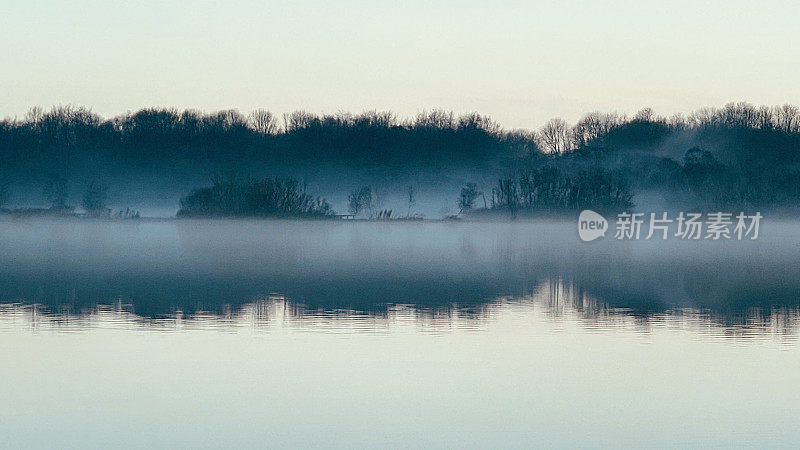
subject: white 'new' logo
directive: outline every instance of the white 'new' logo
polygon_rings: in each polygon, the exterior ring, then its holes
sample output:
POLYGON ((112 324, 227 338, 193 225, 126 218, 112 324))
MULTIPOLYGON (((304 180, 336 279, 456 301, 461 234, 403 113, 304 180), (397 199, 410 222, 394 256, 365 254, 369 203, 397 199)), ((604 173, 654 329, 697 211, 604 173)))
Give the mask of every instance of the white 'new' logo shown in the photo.
POLYGON ((579 214, 578 226, 578 230, 581 240, 588 242, 604 236, 608 228, 608 222, 603 216, 591 210, 584 210, 579 214))

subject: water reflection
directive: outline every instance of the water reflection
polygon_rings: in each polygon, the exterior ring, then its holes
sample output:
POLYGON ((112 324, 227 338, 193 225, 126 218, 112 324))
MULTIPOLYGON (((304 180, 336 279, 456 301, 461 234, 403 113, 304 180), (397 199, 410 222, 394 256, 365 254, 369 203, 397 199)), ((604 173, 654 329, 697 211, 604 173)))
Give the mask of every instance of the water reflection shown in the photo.
POLYGON ((574 222, 469 223, 317 223, 282 221, 169 221, 111 222, 15 220, 0 222, 0 315, 3 328, 78 330, 101 327, 164 330, 214 329, 232 331, 246 327, 261 330, 281 328, 331 332, 387 332, 399 328, 434 333, 465 329, 481 330, 501 317, 514 316, 551 323, 574 322, 590 332, 618 328, 646 332, 654 326, 688 329, 700 334, 746 339, 774 334, 791 338, 797 333, 797 312, 800 307, 800 224, 794 221, 765 221, 759 241, 727 242, 646 241, 621 243, 610 239, 584 244, 577 239, 574 222))
POLYGON ((0 359, 0 399, 0 434, 9 448, 81 448, 152 447, 154 442, 173 447, 462 447, 674 447, 787 446, 797 443, 795 419, 800 413, 800 361, 797 342, 800 312, 800 225, 765 221, 759 242, 580 242, 571 223, 312 223, 249 221, 42 222, 0 220, 0 359))
POLYGON ((500 317, 513 317, 519 320, 529 320, 531 328, 543 320, 557 332, 561 323, 576 324, 589 333, 616 330, 650 333, 654 327, 691 332, 703 337, 731 339, 754 339, 775 338, 787 343, 796 341, 800 327, 800 306, 753 307, 723 310, 677 307, 656 311, 650 308, 645 312, 625 307, 617 307, 590 294, 584 289, 560 280, 548 279, 536 286, 531 294, 522 296, 501 296, 488 301, 462 305, 455 303, 433 307, 413 304, 393 303, 378 305, 373 309, 361 309, 315 307, 273 294, 245 303, 220 305, 217 311, 177 311, 158 317, 137 315, 135 305, 119 300, 112 304, 100 304, 77 311, 65 306, 60 308, 34 303, 0 303, 0 331, 20 330, 74 332, 97 328, 140 331, 178 332, 196 330, 214 330, 222 332, 235 332, 247 329, 263 332, 284 329, 306 332, 341 333, 385 333, 402 330, 420 333, 447 333, 457 330, 481 331, 500 317))

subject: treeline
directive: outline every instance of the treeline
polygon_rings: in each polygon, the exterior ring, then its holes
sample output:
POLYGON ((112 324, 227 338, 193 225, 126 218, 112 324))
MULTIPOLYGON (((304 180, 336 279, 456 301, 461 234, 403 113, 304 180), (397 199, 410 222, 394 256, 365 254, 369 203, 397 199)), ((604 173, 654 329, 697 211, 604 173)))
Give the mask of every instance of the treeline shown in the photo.
MULTIPOLYGON (((614 179, 627 186, 630 192, 660 191, 666 200, 688 207, 706 209, 729 207, 775 207, 787 205, 800 206, 800 110, 794 106, 758 107, 745 103, 731 103, 722 108, 704 108, 686 116, 659 117, 649 109, 643 109, 632 117, 611 113, 589 113, 572 127, 559 119, 550 120, 534 137, 541 152, 533 155, 527 166, 540 170, 554 169, 573 179, 580 179, 579 171, 590 172, 593 167, 602 168, 614 179)), ((570 186, 561 190, 563 198, 569 198, 570 186)))
POLYGON ((206 114, 192 110, 147 108, 106 120, 84 107, 60 106, 47 111, 33 107, 22 120, 6 118, 0 121, 0 156, 5 163, 45 156, 68 157, 83 153, 101 154, 149 163, 178 158, 213 159, 248 156, 290 156, 301 159, 352 160, 379 162, 399 162, 440 157, 459 159, 500 155, 514 157, 542 154, 561 154, 601 147, 648 147, 678 132, 687 140, 727 139, 734 153, 759 152, 759 156, 797 160, 800 140, 800 109, 792 105, 756 107, 746 103, 736 103, 720 108, 703 108, 687 116, 658 117, 647 107, 631 117, 615 113, 590 112, 571 127, 563 119, 552 119, 538 130, 505 130, 496 122, 476 112, 457 116, 452 112, 437 110, 422 112, 412 119, 400 120, 394 113, 370 111, 359 114, 342 113, 321 115, 300 111, 278 117, 265 110, 257 110, 245 115, 233 109, 206 114))
POLYGON ((105 120, 87 109, 65 106, 46 111, 35 107, 21 120, 6 119, 0 122, 0 163, 21 166, 49 165, 59 170, 84 157, 96 157, 142 166, 149 166, 179 161, 208 161, 220 164, 244 161, 340 162, 361 165, 379 164, 410 165, 459 161, 482 162, 499 155, 521 155, 536 148, 533 142, 503 131, 490 119, 475 113, 457 116, 452 113, 436 110, 422 113, 413 119, 401 121, 392 113, 371 111, 358 114, 340 113, 322 116, 300 111, 278 117, 266 110, 256 110, 247 115, 231 110, 207 114, 190 110, 146 109, 105 120))
MULTIPOLYGON (((631 117, 615 113, 594 112, 587 114, 574 125, 570 127, 566 121, 558 118, 548 121, 533 137, 544 153, 563 153, 591 147, 604 146, 626 147, 644 145, 649 145, 676 132, 689 132, 699 139, 709 138, 720 132, 735 132, 750 131, 763 138, 780 139, 781 137, 794 136, 796 145, 800 127, 800 108, 788 104, 780 106, 763 106, 757 107, 748 103, 741 102, 728 104, 722 108, 702 108, 686 116, 679 114, 668 117, 657 116, 651 108, 644 108, 631 117)), ((735 133, 732 137, 742 137, 735 133)), ((753 142, 743 142, 747 145, 753 142)))
MULTIPOLYGON (((757 107, 746 103, 733 103, 721 108, 704 108, 686 116, 659 117, 647 108, 630 117, 614 113, 589 113, 573 125, 555 118, 537 130, 506 130, 486 116, 475 113, 460 115, 435 109, 404 120, 389 112, 341 113, 326 115, 296 112, 278 117, 267 110, 257 110, 245 115, 234 110, 211 113, 150 108, 105 120, 86 108, 56 107, 48 111, 35 107, 22 119, 0 120, 0 177, 63 183, 80 176, 84 183, 99 177, 97 172, 108 166, 113 173, 102 177, 125 181, 126 171, 142 172, 155 168, 157 176, 167 177, 178 171, 192 171, 200 161, 218 173, 257 166, 274 175, 287 166, 299 168, 306 180, 333 167, 345 167, 348 175, 377 168, 401 168, 408 173, 431 172, 443 177, 458 167, 467 167, 483 178, 492 177, 499 180, 493 188, 484 188, 495 206, 518 208, 577 208, 592 202, 614 207, 630 203, 629 197, 646 190, 662 190, 666 198, 703 207, 800 204, 800 110, 794 106, 757 107)), ((12 183, 0 179, 0 189, 6 189, 12 183)))
POLYGON ((498 123, 483 115, 472 113, 457 116, 452 112, 437 110, 423 112, 411 119, 401 120, 392 112, 369 111, 360 114, 342 113, 321 115, 300 111, 278 117, 266 110, 257 110, 245 115, 234 109, 210 113, 188 110, 150 108, 106 119, 83 107, 59 106, 48 111, 34 107, 20 120, 7 118, 0 121, 0 155, 6 160, 13 160, 13 156, 33 157, 39 154, 64 154, 70 151, 100 153, 129 157, 133 160, 154 161, 178 157, 203 158, 250 155, 289 155, 300 158, 308 157, 341 158, 366 157, 370 160, 399 160, 402 152, 406 158, 435 156, 482 157, 499 152, 515 156, 534 153, 559 154, 602 145, 620 146, 647 145, 674 132, 692 132, 701 140, 721 131, 758 131, 758 136, 796 145, 800 127, 800 109, 792 105, 756 107, 746 103, 733 103, 721 108, 703 108, 686 116, 658 117, 647 107, 631 117, 615 113, 590 112, 571 127, 563 119, 552 119, 538 130, 504 130, 498 123))

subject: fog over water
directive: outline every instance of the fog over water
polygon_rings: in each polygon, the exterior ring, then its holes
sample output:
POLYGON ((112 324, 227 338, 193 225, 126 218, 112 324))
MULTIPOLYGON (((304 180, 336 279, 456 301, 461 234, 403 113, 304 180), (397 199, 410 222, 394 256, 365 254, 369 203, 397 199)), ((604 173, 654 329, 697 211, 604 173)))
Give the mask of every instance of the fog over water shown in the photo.
POLYGON ((575 221, 445 222, 179 220, 120 221, 5 219, 0 224, 0 358, 0 445, 13 448, 158 447, 450 447, 613 446, 653 446, 726 447, 740 445, 791 447, 797 442, 800 306, 798 223, 765 218, 756 241, 615 241, 611 235, 591 243, 580 242, 575 221))
POLYGON ((144 318, 161 318, 198 313, 232 313, 271 295, 286 299, 298 311, 351 311, 384 316, 397 304, 432 314, 454 308, 485 308, 503 298, 526 298, 556 284, 568 292, 562 300, 583 302, 588 298, 607 309, 642 317, 682 309, 704 310, 719 323, 744 324, 756 309, 768 315, 777 308, 797 309, 800 284, 796 263, 800 250, 796 224, 790 221, 765 221, 758 241, 684 241, 674 237, 665 241, 619 241, 610 236, 588 244, 578 240, 575 223, 567 221, 488 223, 417 222, 413 223, 222 220, 149 220, 126 222, 14 219, 2 222, 0 297, 4 303, 35 304, 50 313, 89 314, 100 305, 125 305, 125 310, 144 318))

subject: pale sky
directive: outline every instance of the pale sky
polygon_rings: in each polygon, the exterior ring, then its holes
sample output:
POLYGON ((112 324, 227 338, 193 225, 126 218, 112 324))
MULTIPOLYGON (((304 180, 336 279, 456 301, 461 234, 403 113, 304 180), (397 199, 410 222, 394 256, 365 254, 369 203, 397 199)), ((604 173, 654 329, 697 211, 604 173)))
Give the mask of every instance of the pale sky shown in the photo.
POLYGON ((205 110, 266 108, 278 114, 300 109, 321 113, 374 109, 394 111, 404 118, 425 109, 442 108, 458 112, 477 111, 491 116, 507 128, 535 128, 556 115, 572 122, 592 110, 633 113, 645 105, 664 115, 737 101, 765 104, 800 103, 800 2, 784 0, 760 1, 565 1, 315 1, 118 1, 76 0, 69 2, 0 0, 0 116, 22 116, 32 105, 81 104, 106 117, 152 105, 205 110))

